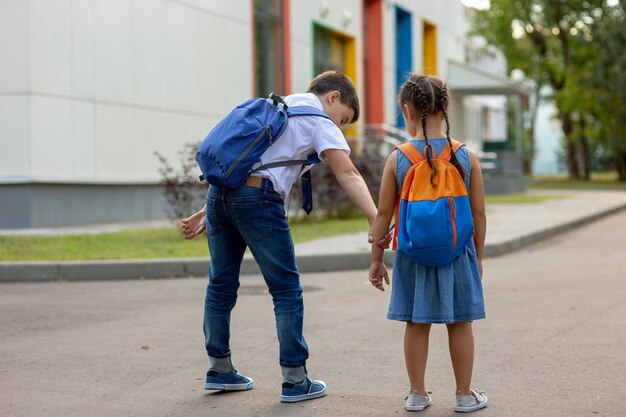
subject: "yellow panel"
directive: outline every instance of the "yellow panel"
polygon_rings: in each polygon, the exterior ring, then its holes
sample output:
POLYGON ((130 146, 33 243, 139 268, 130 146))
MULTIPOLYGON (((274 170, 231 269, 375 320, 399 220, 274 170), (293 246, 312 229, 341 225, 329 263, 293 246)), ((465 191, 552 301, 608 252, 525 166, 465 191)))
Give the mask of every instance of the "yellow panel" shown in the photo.
MULTIPOLYGON (((353 37, 345 37, 345 55, 344 59, 345 65, 345 74, 350 77, 354 84, 356 89, 357 84, 356 77, 356 43, 353 37)), ((353 138, 356 139, 357 136, 358 132, 357 131, 356 122, 354 126, 344 131, 344 135, 349 139, 353 138)), ((353 143, 353 151, 358 152, 356 140, 354 140, 353 143)))
POLYGON ((423 71, 425 74, 436 75, 438 71, 437 70, 437 30, 435 26, 427 22, 423 22, 423 71))

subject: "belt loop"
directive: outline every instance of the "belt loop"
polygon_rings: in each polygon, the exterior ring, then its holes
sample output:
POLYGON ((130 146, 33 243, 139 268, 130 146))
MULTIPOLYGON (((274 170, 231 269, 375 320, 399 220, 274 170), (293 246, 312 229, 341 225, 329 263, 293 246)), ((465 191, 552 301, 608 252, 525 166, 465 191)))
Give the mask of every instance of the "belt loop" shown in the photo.
POLYGON ((268 192, 266 191, 271 191, 273 190, 273 186, 270 179, 264 178, 263 178, 261 182, 261 188, 263 189, 266 194, 268 192))

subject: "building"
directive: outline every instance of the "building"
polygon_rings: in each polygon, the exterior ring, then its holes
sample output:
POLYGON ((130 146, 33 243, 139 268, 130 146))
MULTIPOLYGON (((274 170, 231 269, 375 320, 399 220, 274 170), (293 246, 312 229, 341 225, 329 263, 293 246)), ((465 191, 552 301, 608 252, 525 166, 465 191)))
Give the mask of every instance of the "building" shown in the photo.
POLYGON ((0 4, 0 228, 35 227, 163 218, 165 205, 160 189, 156 151, 175 161, 183 144, 200 140, 234 106, 252 96, 304 91, 313 75, 330 68, 348 73, 358 87, 363 109, 360 124, 402 125, 395 97, 399 86, 411 70, 441 75, 450 85, 453 96, 452 121, 456 137, 468 137, 477 148, 483 138, 475 118, 502 111, 502 103, 474 105, 474 111, 466 111, 466 97, 489 94, 518 94, 515 85, 503 76, 470 65, 468 54, 466 9, 459 0, 428 1, 424 0, 111 0, 4 0, 0 4))

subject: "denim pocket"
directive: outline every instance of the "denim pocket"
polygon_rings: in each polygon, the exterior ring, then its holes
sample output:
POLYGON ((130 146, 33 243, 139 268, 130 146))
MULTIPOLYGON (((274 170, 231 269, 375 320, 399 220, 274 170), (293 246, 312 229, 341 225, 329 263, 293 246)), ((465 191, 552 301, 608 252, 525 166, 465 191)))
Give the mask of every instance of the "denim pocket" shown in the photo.
POLYGON ((253 240, 260 240, 271 234, 272 230, 272 224, 270 210, 270 202, 261 200, 248 201, 250 202, 239 201, 230 203, 236 217, 240 232, 246 237, 253 240))
POLYGON ((212 199, 207 199, 206 216, 206 231, 207 235, 212 235, 216 234, 219 228, 219 223, 217 219, 216 206, 216 200, 212 199))

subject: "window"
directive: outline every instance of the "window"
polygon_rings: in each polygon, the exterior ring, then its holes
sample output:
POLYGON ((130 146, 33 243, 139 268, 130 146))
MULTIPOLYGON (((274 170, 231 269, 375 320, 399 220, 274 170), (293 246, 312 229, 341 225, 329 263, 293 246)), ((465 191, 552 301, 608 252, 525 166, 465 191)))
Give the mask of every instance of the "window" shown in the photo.
POLYGON ((285 33, 283 0, 254 0, 254 37, 255 95, 261 97, 267 96, 272 92, 282 95, 287 94, 287 76, 285 68, 285 33))
MULTIPOLYGON (((399 92, 402 86, 408 78, 413 69, 413 56, 412 52, 413 48, 412 35, 413 31, 412 26, 412 16, 410 12, 396 5, 395 10, 395 21, 396 31, 395 35, 396 59, 396 90, 399 92)), ((405 126, 400 107, 396 107, 396 116, 397 126, 401 128, 405 126)))
POLYGON ((353 38, 316 24, 314 26, 314 76, 328 70, 333 70, 344 73, 350 77, 355 82, 355 61, 354 40, 353 38))
MULTIPOLYGON (((337 31, 330 29, 318 24, 314 23, 313 29, 314 35, 314 58, 313 66, 314 76, 328 70, 333 70, 346 74, 357 86, 356 73, 356 50, 354 38, 337 31)), ((355 127, 343 129, 344 135, 350 140, 356 137, 357 131, 355 127)))

